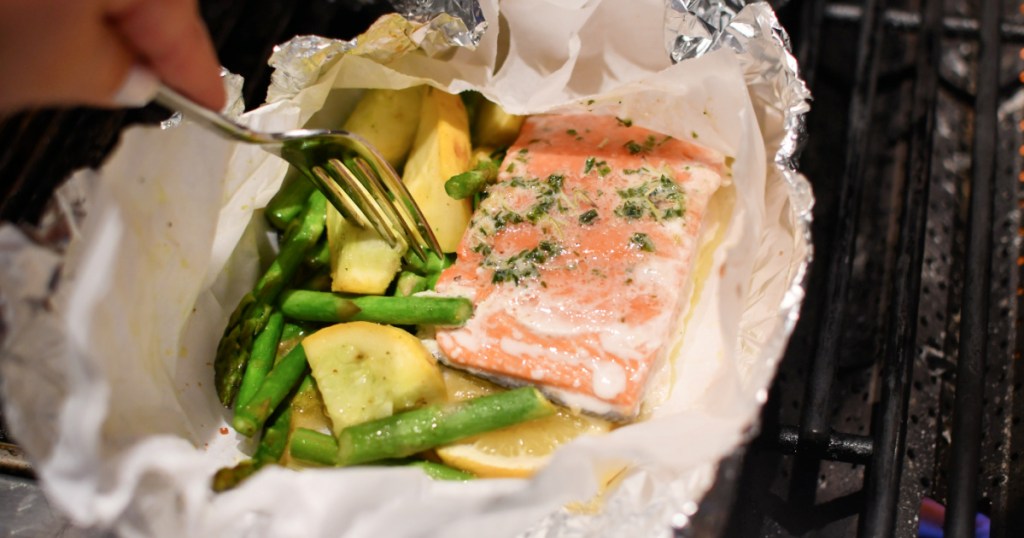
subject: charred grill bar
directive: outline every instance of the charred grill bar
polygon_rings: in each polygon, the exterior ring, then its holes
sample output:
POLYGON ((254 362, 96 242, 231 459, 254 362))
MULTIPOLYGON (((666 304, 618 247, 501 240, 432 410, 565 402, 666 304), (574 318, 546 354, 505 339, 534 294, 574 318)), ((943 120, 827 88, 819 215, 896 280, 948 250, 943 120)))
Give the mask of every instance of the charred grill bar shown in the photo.
MULTIPOLYGON (((816 256, 803 313, 765 409, 760 435, 741 457, 731 458, 698 518, 699 524, 679 534, 746 536, 915 536, 920 499, 928 496, 948 505, 947 536, 972 536, 976 512, 992 518, 992 536, 1024 536, 1024 517, 1013 512, 1024 500, 1024 426, 1024 368, 1017 359, 1024 341, 1021 324, 1021 216, 1024 199, 1020 181, 1024 92, 1019 92, 1024 23, 1019 0, 775 0, 815 99, 800 167, 812 179, 818 200, 814 226, 816 256)), ((36 221, 53 188, 74 169, 101 163, 125 125, 156 119, 152 110, 117 112, 78 109, 36 111, 0 119, 0 219, 18 222, 36 221)), ((381 1, 366 7, 340 1, 204 0, 201 5, 224 64, 247 78, 243 94, 250 107, 261 102, 270 72, 264 63, 273 46, 293 35, 314 33, 349 39, 388 9, 381 1)), ((0 476, 27 473, 0 425, 0 476)))
POLYGON ((818 100, 810 120, 810 141, 802 161, 819 197, 815 226, 817 259, 803 315, 766 409, 763 431, 747 458, 734 512, 754 509, 757 523, 740 523, 734 514, 725 536, 915 536, 918 508, 925 495, 947 504, 946 536, 974 536, 976 512, 991 517, 991 536, 1017 536, 1023 526, 1011 507, 1020 500, 1019 419, 1021 375, 1014 359, 1019 356, 1020 204, 1019 105, 1007 103, 1020 87, 1011 64, 1023 40, 1019 5, 989 1, 953 5, 939 1, 866 0, 858 5, 807 1, 781 7, 782 16, 802 21, 791 29, 804 72, 818 100), (854 35, 858 53, 829 56, 828 51, 854 35), (949 169, 950 149, 961 158, 955 170, 949 169), (849 74, 835 57, 853 58, 849 74), (839 144, 814 139, 839 134, 839 144), (840 168, 834 159, 838 151, 846 151, 840 168))

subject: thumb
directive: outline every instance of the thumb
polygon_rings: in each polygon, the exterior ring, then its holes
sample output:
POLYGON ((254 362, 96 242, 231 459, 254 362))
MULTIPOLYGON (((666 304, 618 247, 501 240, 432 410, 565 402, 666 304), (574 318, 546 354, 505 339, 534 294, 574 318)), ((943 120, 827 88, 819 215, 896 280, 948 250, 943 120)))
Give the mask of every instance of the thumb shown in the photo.
MULTIPOLYGON (((147 68, 168 85, 210 109, 219 110, 224 106, 226 97, 220 75, 220 66, 206 28, 200 17, 194 0, 125 0, 109 10, 109 19, 112 25, 123 37, 128 46, 136 52, 147 68)), ((132 92, 143 87, 133 87, 133 75, 138 84, 146 84, 136 73, 129 76, 122 91, 132 92)), ((119 94, 119 98, 132 97, 119 94)))

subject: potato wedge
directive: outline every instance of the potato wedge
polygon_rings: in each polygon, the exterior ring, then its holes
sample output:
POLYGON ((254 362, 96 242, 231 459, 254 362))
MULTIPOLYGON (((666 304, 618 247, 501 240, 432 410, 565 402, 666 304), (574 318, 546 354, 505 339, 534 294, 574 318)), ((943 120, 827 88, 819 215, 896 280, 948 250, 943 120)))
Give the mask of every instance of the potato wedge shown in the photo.
POLYGON ((344 130, 358 134, 369 141, 394 168, 400 169, 407 157, 417 133, 423 94, 427 90, 423 85, 400 90, 384 89, 370 89, 365 91, 353 111, 342 126, 344 130))
POLYGON ((335 325, 322 329, 307 337, 302 343, 313 375, 324 401, 326 411, 336 435, 345 427, 388 416, 396 412, 431 403, 445 401, 446 391, 443 377, 433 357, 417 338, 403 330, 390 326, 366 322, 349 322, 335 325))
POLYGON ((416 138, 404 171, 403 181, 422 211, 435 234, 444 252, 454 252, 457 248, 471 216, 472 209, 470 200, 454 200, 445 191, 445 182, 453 176, 468 171, 471 151, 467 111, 459 96, 448 94, 438 89, 428 88, 424 94, 416 138))
POLYGON ((372 228, 361 228, 345 219, 331 206, 328 210, 326 222, 330 255, 331 279, 331 291, 366 294, 383 294, 400 269, 402 256, 405 249, 392 247, 372 228))
MULTIPOLYGON (((327 231, 330 250, 332 290, 341 292, 375 294, 383 293, 398 271, 404 250, 392 247, 372 229, 363 229, 345 220, 335 208, 329 207, 327 219, 327 231)), ((401 168, 411 148, 419 125, 420 110, 425 87, 419 86, 401 90, 381 89, 366 90, 342 128, 366 138, 394 168, 401 168)))
POLYGON ((512 144, 517 138, 525 120, 525 116, 514 115, 506 112, 498 105, 483 98, 479 105, 474 125, 475 146, 487 146, 499 148, 505 148, 512 144))

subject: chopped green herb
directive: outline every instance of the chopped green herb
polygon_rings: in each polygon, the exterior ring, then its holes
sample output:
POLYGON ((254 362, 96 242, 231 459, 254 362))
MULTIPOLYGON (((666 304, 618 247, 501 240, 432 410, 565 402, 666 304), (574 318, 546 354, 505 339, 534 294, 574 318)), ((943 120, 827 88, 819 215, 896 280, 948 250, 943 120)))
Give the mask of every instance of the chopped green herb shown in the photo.
POLYGON ((631 235, 630 240, 629 239, 631 245, 641 249, 642 250, 648 252, 654 252, 655 248, 653 243, 646 233, 638 232, 631 235))
POLYGON ((692 131, 691 133, 691 137, 694 139, 698 139, 699 137, 698 133, 696 131, 692 131))
POLYGON ((598 217, 598 213, 596 209, 590 209, 579 216, 578 220, 581 225, 589 225, 593 223, 598 217))
POLYGON ((527 220, 535 225, 540 218, 548 214, 555 201, 553 198, 543 198, 533 205, 527 213, 526 216, 527 220))
POLYGON ((626 147, 630 154, 635 155, 641 153, 649 153, 655 149, 659 145, 670 139, 672 137, 666 137, 659 142, 654 135, 650 135, 644 140, 643 145, 632 140, 627 141, 624 145, 626 147))
POLYGON ((584 164, 583 175, 587 174, 596 168, 598 172, 602 177, 608 175, 612 170, 605 160, 598 161, 592 156, 586 159, 584 164))
POLYGON ((514 212, 506 210, 503 210, 498 212, 492 217, 494 222, 494 228, 496 231, 504 228, 508 225, 522 223, 524 220, 523 216, 514 212))
POLYGON ((645 207, 642 201, 634 200, 628 200, 614 209, 615 214, 628 220, 633 220, 641 218, 646 214, 645 207))
POLYGON ((540 276, 539 266, 564 252, 563 248, 555 242, 545 240, 538 243, 537 247, 522 251, 504 260, 496 260, 490 257, 484 259, 483 266, 495 269, 492 278, 492 283, 514 282, 518 286, 523 279, 540 276))
POLYGON ((593 105, 596 101, 593 99, 589 99, 586 104, 589 105, 593 105))
POLYGON ((620 118, 616 117, 616 121, 617 121, 619 125, 626 127, 631 127, 633 124, 632 120, 627 118, 620 118))
POLYGON ((565 132, 569 135, 572 136, 577 136, 578 132, 574 129, 569 129, 565 132))
POLYGON ((506 172, 510 173, 514 173, 515 169, 515 164, 514 162, 510 162, 506 169, 506 172))
POLYGON ((492 251, 491 247, 485 243, 481 242, 474 246, 472 249, 473 252, 486 256, 490 255, 492 251))
POLYGON ((657 180, 649 180, 640 185, 618 190, 618 194, 623 201, 614 211, 615 215, 619 216, 628 220, 633 220, 648 217, 659 220, 682 217, 684 213, 684 194, 676 183, 669 176, 663 175, 657 180))

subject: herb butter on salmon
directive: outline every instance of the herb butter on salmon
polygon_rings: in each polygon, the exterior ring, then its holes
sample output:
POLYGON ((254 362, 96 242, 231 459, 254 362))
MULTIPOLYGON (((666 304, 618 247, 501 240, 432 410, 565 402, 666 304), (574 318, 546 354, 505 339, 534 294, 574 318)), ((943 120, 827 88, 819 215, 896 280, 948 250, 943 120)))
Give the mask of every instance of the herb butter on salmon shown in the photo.
POLYGON ((684 297, 704 212, 725 171, 724 156, 701 145, 656 133, 615 117, 587 115, 544 115, 529 117, 502 164, 497 182, 490 186, 459 245, 457 262, 443 272, 435 288, 440 294, 467 296, 475 305, 475 314, 463 327, 438 329, 436 338, 445 362, 509 386, 532 384, 557 401, 584 411, 621 420, 637 416, 650 376, 669 352, 688 298, 684 297))

